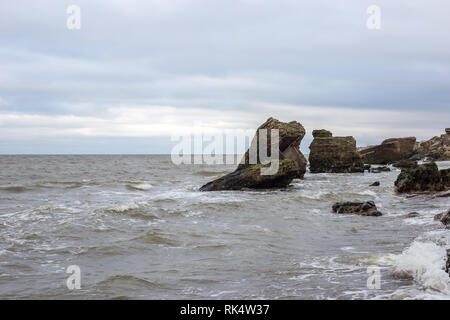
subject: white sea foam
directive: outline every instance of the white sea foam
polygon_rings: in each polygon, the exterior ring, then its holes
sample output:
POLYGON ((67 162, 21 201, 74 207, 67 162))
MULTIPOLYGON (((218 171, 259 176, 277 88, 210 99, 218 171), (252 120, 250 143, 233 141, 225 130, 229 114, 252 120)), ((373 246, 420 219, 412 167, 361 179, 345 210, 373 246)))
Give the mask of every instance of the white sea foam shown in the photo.
POLYGON ((446 295, 450 295, 450 279, 448 274, 444 271, 446 258, 446 249, 432 242, 428 242, 414 241, 411 246, 404 250, 402 254, 398 255, 392 255, 391 258, 393 265, 393 274, 400 277, 410 277, 426 291, 434 291, 446 295))
POLYGON ((139 182, 137 183, 126 184, 128 185, 126 186, 130 189, 145 191, 151 189, 153 186, 151 184, 144 182, 139 182))

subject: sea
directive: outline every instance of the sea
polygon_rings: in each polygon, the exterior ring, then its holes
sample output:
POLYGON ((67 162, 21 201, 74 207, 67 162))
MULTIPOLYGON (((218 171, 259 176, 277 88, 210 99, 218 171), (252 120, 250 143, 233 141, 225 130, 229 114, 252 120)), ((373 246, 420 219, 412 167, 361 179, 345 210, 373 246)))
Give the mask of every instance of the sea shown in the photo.
MULTIPOLYGON (((450 231, 432 216, 450 209, 450 198, 427 194, 416 195, 396 194, 393 183, 400 171, 394 167, 390 172, 341 174, 306 174, 303 180, 294 180, 287 189, 204 192, 198 190, 202 185, 235 169, 236 165, 173 164, 170 155, 1 155, 0 160, 0 299, 428 299, 450 299, 450 277, 445 271, 446 249, 450 248, 450 231), (333 213, 331 207, 336 201, 374 201, 383 216, 375 217, 333 213), (409 212, 418 212, 418 216, 407 218, 409 212), (369 186, 379 180, 380 186, 369 186)), ((438 162, 439 168, 450 168, 450 162, 438 162)))

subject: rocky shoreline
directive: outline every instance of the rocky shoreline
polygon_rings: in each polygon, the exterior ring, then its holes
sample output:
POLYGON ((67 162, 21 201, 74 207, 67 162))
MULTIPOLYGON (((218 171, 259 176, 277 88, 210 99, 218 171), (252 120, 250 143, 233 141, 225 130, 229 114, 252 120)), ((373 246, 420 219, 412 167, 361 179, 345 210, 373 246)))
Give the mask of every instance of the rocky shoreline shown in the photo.
MULTIPOLYGON (((310 145, 309 164, 310 173, 363 173, 367 171, 371 173, 378 173, 391 170, 387 165, 402 169, 395 182, 395 189, 397 193, 415 194, 420 193, 437 193, 450 190, 450 169, 439 170, 434 161, 450 161, 450 128, 446 128, 444 134, 439 137, 435 137, 427 141, 417 142, 415 137, 385 139, 380 145, 356 148, 356 141, 352 136, 340 137, 333 137, 332 133, 325 129, 313 130, 312 134, 314 138, 310 145), (424 164, 418 164, 417 160, 432 161, 424 164), (384 165, 375 167, 371 165, 384 165)), ((285 188, 295 179, 303 179, 308 162, 300 150, 300 144, 307 131, 299 122, 293 121, 286 123, 270 117, 266 122, 258 128, 250 146, 235 171, 203 185, 199 190, 204 191, 239 190, 277 188, 285 188), (271 154, 273 148, 269 133, 272 128, 278 130, 279 138, 277 149, 279 153, 278 170, 273 174, 264 176, 263 171, 273 164, 269 161, 261 159, 261 154, 271 154), (267 144, 261 143, 260 129, 265 130, 267 144), (252 157, 251 152, 256 152, 256 161, 251 162, 252 157), (267 150, 261 149, 260 146, 266 146, 267 150)), ((362 202, 346 200, 332 204, 332 212, 339 214, 352 214, 364 216, 383 216, 373 201, 362 202)), ((450 210, 435 218, 443 223, 446 228, 450 228, 450 210)), ((373 187, 381 185, 379 180, 369 186, 373 187)), ((406 218, 419 215, 415 212, 407 215, 406 218)), ((449 268, 450 256, 447 262, 447 273, 449 268)), ((438 197, 447 195, 437 194, 438 197)))

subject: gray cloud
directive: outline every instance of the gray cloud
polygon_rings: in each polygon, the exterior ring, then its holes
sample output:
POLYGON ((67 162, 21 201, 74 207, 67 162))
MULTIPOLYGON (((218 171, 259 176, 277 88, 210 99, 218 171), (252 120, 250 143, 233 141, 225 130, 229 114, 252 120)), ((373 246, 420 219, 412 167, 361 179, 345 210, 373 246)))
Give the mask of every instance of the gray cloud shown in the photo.
MULTIPOLYGON (((349 126, 349 132, 364 142, 377 142, 380 137, 403 133, 422 136, 439 134, 445 125, 430 118, 417 117, 421 110, 438 114, 438 119, 449 119, 450 83, 450 44, 447 40, 449 3, 445 1, 397 1, 381 0, 376 3, 382 10, 382 30, 366 29, 366 8, 373 2, 336 0, 302 1, 223 0, 219 1, 186 0, 158 1, 75 1, 81 8, 82 30, 70 31, 66 28, 66 8, 72 1, 4 1, 0 5, 0 132, 11 115, 44 115, 51 118, 67 115, 109 120, 113 108, 147 109, 154 110, 163 105, 182 110, 196 109, 198 119, 202 120, 202 109, 208 111, 208 121, 215 117, 217 123, 223 118, 230 119, 244 110, 248 118, 240 120, 249 128, 269 116, 285 116, 276 107, 264 108, 260 106, 294 105, 296 119, 308 127, 312 117, 323 114, 323 110, 344 111, 366 116, 376 112, 400 111, 404 120, 393 123, 381 116, 376 117, 378 123, 370 123, 371 132, 363 133, 359 127, 365 122, 360 119, 355 122, 324 118, 313 121, 315 125, 327 128, 349 126), (300 112, 306 107, 311 114, 304 115, 300 112), (373 130, 378 126, 382 131, 373 130)), ((20 131, 16 129, 14 137, 2 137, 0 141, 18 138, 20 131)), ((165 119, 162 113, 152 120, 165 119)), ((28 132, 35 130, 30 124, 28 132)))

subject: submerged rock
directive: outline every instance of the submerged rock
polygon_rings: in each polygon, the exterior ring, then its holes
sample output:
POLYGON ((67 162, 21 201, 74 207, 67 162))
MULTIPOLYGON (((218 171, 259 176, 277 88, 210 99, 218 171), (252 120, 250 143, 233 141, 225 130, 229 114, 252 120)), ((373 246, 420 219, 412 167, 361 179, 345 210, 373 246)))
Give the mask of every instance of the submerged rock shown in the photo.
POLYGON ((370 185, 371 186, 380 186, 380 182, 378 181, 375 182, 370 185))
POLYGON ((356 142, 354 138, 350 136, 346 137, 332 137, 329 131, 323 129, 321 130, 314 130, 315 134, 314 139, 310 145, 310 155, 309 153, 310 171, 313 173, 341 173, 364 172, 364 165, 359 155, 356 151, 356 142))
POLYGON ((450 210, 446 211, 448 212, 445 212, 438 214, 434 216, 434 220, 440 221, 448 228, 450 228, 450 210))
POLYGON ((234 190, 269 188, 279 188, 288 186, 291 181, 295 178, 303 178, 306 171, 306 159, 300 151, 299 148, 301 141, 305 134, 305 129, 300 123, 293 121, 286 123, 273 118, 270 118, 257 129, 255 138, 235 171, 222 177, 208 183, 200 188, 201 191, 234 190), (260 145, 259 136, 260 129, 267 129, 267 150, 263 150, 269 156, 272 145, 270 133, 271 129, 278 129, 279 133, 279 164, 278 171, 274 174, 265 175, 261 173, 261 169, 269 167, 272 164, 261 161, 259 149, 260 145), (250 150, 254 150, 256 154, 256 163, 251 163, 250 158, 250 150))
POLYGON ((373 173, 388 172, 392 170, 388 167, 386 166, 382 166, 380 167, 372 167, 369 172, 373 173))
POLYGON ((352 202, 346 201, 348 202, 339 202, 335 203, 332 207, 333 212, 340 214, 346 214, 350 213, 365 216, 380 216, 383 214, 378 211, 376 206, 373 201, 361 202, 352 202))
POLYGON ((395 181, 396 191, 402 193, 409 192, 442 191, 450 188, 450 169, 443 170, 439 171, 437 165, 433 162, 406 169, 403 169, 395 181))
POLYGON ((415 149, 414 153, 413 158, 417 159, 421 159, 428 158, 435 161, 450 161, 450 128, 446 128, 445 133, 440 136, 435 136, 429 140, 416 143, 415 149))
POLYGON ((405 138, 393 138, 384 140, 380 145, 364 147, 359 149, 358 151, 361 156, 364 163, 373 164, 386 164, 404 159, 407 159, 412 156, 414 151, 416 139, 415 137, 407 137, 405 138))
POLYGON ((404 214, 404 218, 412 218, 416 217, 420 215, 418 212, 412 212, 410 213, 409 213, 405 215, 404 214))

